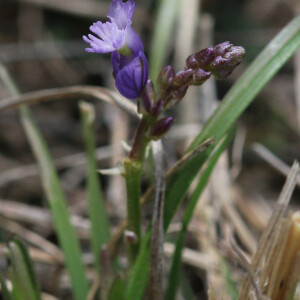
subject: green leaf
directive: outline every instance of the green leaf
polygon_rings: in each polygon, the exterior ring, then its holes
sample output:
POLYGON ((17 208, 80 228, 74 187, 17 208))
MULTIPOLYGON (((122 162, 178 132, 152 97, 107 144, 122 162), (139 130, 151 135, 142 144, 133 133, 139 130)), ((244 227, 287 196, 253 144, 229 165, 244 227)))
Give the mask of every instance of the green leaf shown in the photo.
POLYGON ((125 300, 125 291, 126 291, 125 287, 125 283, 123 279, 119 277, 117 277, 114 281, 110 289, 108 297, 108 300, 125 300))
POLYGON ((181 168, 179 169, 168 184, 166 190, 164 209, 164 226, 166 231, 172 220, 182 200, 186 194, 189 188, 195 177, 198 173, 209 156, 213 149, 213 145, 197 155, 181 168))
MULTIPOLYGON (((33 151, 38 162, 40 169, 42 182, 53 217, 54 223, 60 244, 64 253, 67 268, 69 272, 73 289, 73 292, 76 300, 81 300, 85 299, 88 292, 88 283, 84 266, 82 261, 80 248, 74 229, 71 224, 66 202, 51 156, 44 140, 40 132, 32 118, 29 108, 23 105, 20 110, 22 123, 33 151)), ((8 91, 14 96, 19 94, 18 89, 4 66, 0 62, 0 77, 8 91)))
POLYGON ((234 85, 227 94, 218 108, 205 125, 200 133, 191 145, 190 149, 195 147, 204 140, 214 135, 217 141, 223 137, 227 131, 255 98, 261 90, 276 73, 297 50, 300 46, 300 15, 294 19, 285 27, 284 27, 253 62, 243 75, 234 85))
POLYGON ((1 292, 1 294, 3 298, 3 300, 13 300, 11 293, 8 288, 5 282, 5 279, 0 275, 1 292))
POLYGON ((95 142, 94 119, 94 109, 92 105, 82 102, 80 105, 83 132, 88 160, 88 177, 87 181, 89 214, 91 223, 91 243, 96 267, 99 273, 100 269, 99 255, 102 245, 108 242, 110 235, 110 226, 102 193, 102 191, 97 172, 97 163, 95 157, 95 142))
POLYGON ((10 278, 12 282, 13 288, 13 299, 18 300, 24 299, 24 294, 28 299, 37 300, 41 300, 40 291, 36 281, 34 271, 31 260, 25 247, 20 241, 14 240, 9 242, 8 247, 9 269, 10 278))
POLYGON ((161 0, 159 4, 158 12, 156 17, 154 30, 151 45, 149 62, 150 70, 150 78, 156 83, 156 78, 161 70, 164 64, 165 59, 167 54, 167 48, 170 41, 171 35, 178 12, 182 0, 161 0))
POLYGON ((142 299, 145 289, 147 285, 149 273, 150 250, 151 238, 151 230, 148 230, 144 237, 142 241, 141 247, 133 268, 130 275, 128 284, 127 288, 126 297, 127 300, 137 300, 142 299))
POLYGON ((171 267, 169 274, 167 287, 166 291, 165 300, 171 300, 175 299, 177 288, 179 284, 180 279, 181 263, 182 251, 184 247, 186 234, 188 226, 192 217, 197 203, 199 198, 207 183, 215 165, 219 158, 222 153, 227 147, 232 138, 235 131, 233 130, 216 148, 203 172, 195 189, 191 196, 184 213, 181 230, 178 235, 176 242, 175 251, 173 255, 171 267))
POLYGON ((71 225, 69 213, 67 207, 67 202, 64 195, 55 169, 49 151, 43 138, 39 130, 35 124, 28 108, 23 106, 21 109, 21 117, 24 128, 32 149, 39 164, 41 177, 44 190, 46 194, 53 217, 54 223, 60 244, 64 253, 66 264, 71 280, 73 292, 76 300, 84 300, 88 292, 88 283, 81 255, 80 246, 73 227, 71 225))

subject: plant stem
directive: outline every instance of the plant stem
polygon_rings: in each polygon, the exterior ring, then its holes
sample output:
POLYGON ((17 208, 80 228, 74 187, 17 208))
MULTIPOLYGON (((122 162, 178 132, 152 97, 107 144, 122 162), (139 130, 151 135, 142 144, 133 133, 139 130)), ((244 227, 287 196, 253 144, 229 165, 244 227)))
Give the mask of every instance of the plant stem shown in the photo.
POLYGON ((124 176, 126 181, 127 197, 127 218, 128 222, 127 229, 135 234, 137 240, 128 242, 129 259, 131 264, 133 263, 138 253, 141 239, 141 210, 140 206, 141 186, 141 175, 145 156, 145 152, 150 140, 147 136, 147 132, 150 126, 155 119, 144 115, 139 124, 134 140, 131 152, 129 153, 129 157, 125 159, 123 163, 124 169, 124 176))

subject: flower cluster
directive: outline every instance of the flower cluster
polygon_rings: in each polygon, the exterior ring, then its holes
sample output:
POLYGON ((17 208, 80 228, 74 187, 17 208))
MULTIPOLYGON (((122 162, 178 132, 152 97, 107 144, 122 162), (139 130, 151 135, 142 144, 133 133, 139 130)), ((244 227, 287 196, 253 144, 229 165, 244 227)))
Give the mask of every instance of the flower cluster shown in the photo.
POLYGON ((245 55, 245 48, 238 46, 234 46, 229 42, 224 42, 214 47, 209 47, 191 55, 186 60, 186 64, 185 68, 177 73, 176 74, 172 66, 165 66, 158 76, 157 82, 160 89, 160 94, 157 99, 152 82, 149 79, 141 96, 140 107, 140 112, 149 114, 155 116, 163 111, 172 107, 178 103, 184 96, 189 86, 194 85, 198 86, 202 84, 213 75, 217 79, 223 79, 230 75, 237 65, 241 63, 245 55))
POLYGON ((88 36, 83 36, 84 41, 90 44, 91 48, 87 48, 85 51, 97 53, 111 53, 111 58, 116 87, 122 95, 129 99, 135 99, 139 97, 148 79, 149 69, 147 60, 144 53, 143 45, 139 37, 131 26, 132 22, 132 16, 135 8, 135 4, 133 0, 129 0, 125 3, 121 0, 113 0, 109 8, 108 15, 109 20, 105 23, 99 21, 90 26, 90 29, 93 34, 88 34, 88 36))
POLYGON ((216 79, 220 80, 225 78, 230 75, 235 68, 241 63, 245 55, 245 49, 240 46, 235 46, 228 41, 217 45, 215 47, 211 47, 204 49, 197 53, 191 55, 187 58, 186 63, 186 67, 195 70, 201 69, 205 71, 210 72, 216 79))
POLYGON ((147 135, 150 139, 155 140, 161 138, 172 126, 174 121, 174 117, 162 117, 163 112, 177 104, 184 96, 189 86, 194 85, 198 86, 202 84, 213 75, 217 79, 223 79, 230 75, 236 66, 241 63, 245 55, 245 51, 243 47, 235 46, 229 42, 225 42, 213 47, 209 47, 191 55, 186 60, 186 65, 184 69, 176 74, 172 66, 166 66, 160 73, 157 80, 160 90, 157 96, 152 81, 148 80, 149 70, 148 63, 144 53, 143 45, 140 38, 132 28, 132 18, 135 7, 134 0, 128 0, 126 3, 121 0, 113 0, 109 8, 108 15, 109 20, 105 23, 99 21, 90 26, 91 33, 87 36, 83 36, 84 41, 91 45, 85 51, 97 53, 111 53, 111 58, 116 87, 122 95, 129 99, 134 99, 139 98, 138 103, 138 110, 151 121, 148 125, 147 135))

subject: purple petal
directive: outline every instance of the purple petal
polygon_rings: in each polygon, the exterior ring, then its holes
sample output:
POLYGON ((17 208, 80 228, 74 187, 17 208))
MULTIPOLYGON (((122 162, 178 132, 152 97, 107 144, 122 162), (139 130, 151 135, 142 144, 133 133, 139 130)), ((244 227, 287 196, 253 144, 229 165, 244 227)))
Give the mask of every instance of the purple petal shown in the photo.
POLYGON ((131 50, 134 56, 140 55, 139 54, 140 50, 141 51, 143 52, 144 50, 142 42, 140 38, 136 32, 129 26, 128 26, 125 31, 125 43, 127 47, 131 50))
POLYGON ((114 78, 115 78, 120 69, 120 64, 121 54, 117 51, 113 51, 115 52, 112 52, 111 56, 111 60, 113 68, 113 74, 114 78))
POLYGON ((99 37, 97 37, 91 34, 87 35, 89 37, 83 36, 84 41, 90 44, 91 48, 85 49, 89 52, 102 53, 106 53, 111 52, 117 50, 121 48, 125 42, 125 30, 118 28, 116 24, 109 22, 103 23, 99 21, 90 26, 91 31, 99 37))
POLYGON ((149 69, 147 60, 143 52, 140 51, 139 55, 117 73, 116 78, 116 86, 120 93, 124 96, 129 99, 134 99, 138 98, 142 91, 147 81, 149 73, 149 69))
POLYGON ((111 58, 113 69, 113 74, 115 78, 116 76, 119 71, 120 70, 131 62, 137 55, 133 55, 125 56, 121 55, 118 51, 113 51, 115 52, 112 52, 111 58))
POLYGON ((116 24, 120 29, 125 29, 127 26, 132 24, 132 21, 131 21, 133 13, 135 8, 135 4, 133 0, 129 0, 125 3, 124 4, 122 0, 113 0, 110 6, 108 11, 108 15, 107 15, 111 21, 112 22, 116 24))

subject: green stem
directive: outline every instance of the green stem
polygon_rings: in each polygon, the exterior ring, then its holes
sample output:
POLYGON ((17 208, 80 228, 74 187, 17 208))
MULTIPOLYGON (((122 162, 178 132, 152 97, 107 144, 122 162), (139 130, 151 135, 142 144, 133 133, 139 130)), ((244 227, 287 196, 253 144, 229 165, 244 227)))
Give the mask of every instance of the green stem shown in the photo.
POLYGON ((130 262, 133 263, 138 253, 141 239, 141 210, 140 206, 141 188, 141 175, 145 156, 145 152, 150 140, 147 136, 147 132, 154 119, 148 116, 143 116, 142 120, 140 121, 129 157, 125 159, 123 163, 124 169, 124 176, 126 181, 127 195, 127 229, 135 234, 136 238, 136 242, 128 242, 129 258, 130 262))

